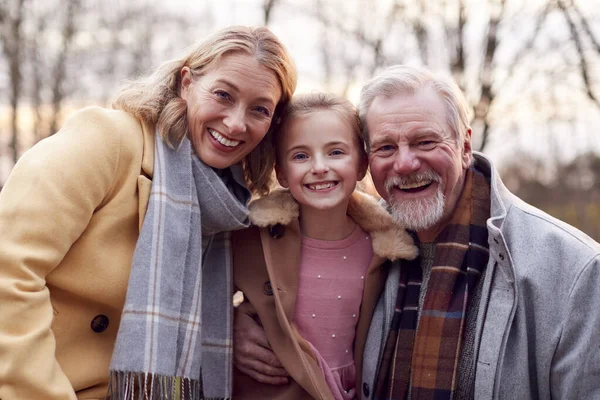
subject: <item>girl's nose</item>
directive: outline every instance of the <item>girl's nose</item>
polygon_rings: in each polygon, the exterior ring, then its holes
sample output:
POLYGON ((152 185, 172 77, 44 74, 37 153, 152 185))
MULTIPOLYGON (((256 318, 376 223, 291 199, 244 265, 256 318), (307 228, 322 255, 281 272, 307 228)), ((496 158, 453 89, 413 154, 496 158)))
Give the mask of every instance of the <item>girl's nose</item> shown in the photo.
POLYGON ((312 172, 316 174, 321 174, 329 171, 329 167, 328 164, 324 158, 320 156, 316 156, 313 163, 312 168, 312 172))

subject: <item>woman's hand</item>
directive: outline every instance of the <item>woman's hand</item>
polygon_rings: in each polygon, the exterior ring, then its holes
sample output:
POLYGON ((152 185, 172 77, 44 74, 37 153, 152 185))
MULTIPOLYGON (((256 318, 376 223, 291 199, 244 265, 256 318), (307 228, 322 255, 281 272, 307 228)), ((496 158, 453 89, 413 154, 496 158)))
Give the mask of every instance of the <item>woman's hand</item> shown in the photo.
POLYGON ((278 385, 287 384, 289 375, 270 348, 265 331, 252 317, 253 309, 249 303, 243 303, 235 309, 234 322, 234 364, 237 369, 257 381, 265 384, 278 385))

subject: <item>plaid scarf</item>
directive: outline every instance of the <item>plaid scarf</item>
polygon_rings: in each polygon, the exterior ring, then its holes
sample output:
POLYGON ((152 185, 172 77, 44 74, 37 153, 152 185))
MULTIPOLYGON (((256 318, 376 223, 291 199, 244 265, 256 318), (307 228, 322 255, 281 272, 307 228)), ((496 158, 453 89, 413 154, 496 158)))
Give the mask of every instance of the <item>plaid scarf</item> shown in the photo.
POLYGON ((404 400, 410 395, 411 400, 424 399, 444 400, 453 398, 457 386, 461 346, 465 328, 466 314, 473 291, 487 264, 489 256, 486 223, 490 213, 490 189, 485 177, 475 169, 468 169, 464 188, 451 220, 437 238, 434 262, 423 302, 420 321, 418 317, 419 295, 422 279, 422 270, 418 259, 404 264, 401 272, 396 307, 385 347, 375 388, 375 400, 404 400))
POLYGON ((126 300, 111 363, 110 399, 185 399, 226 398, 231 397, 232 362, 232 284, 229 234, 219 233, 248 226, 248 214, 246 205, 251 193, 246 189, 240 165, 223 171, 228 176, 223 178, 197 158, 188 139, 184 138, 178 150, 170 149, 157 133, 155 141, 154 174, 148 208, 134 253, 126 300))

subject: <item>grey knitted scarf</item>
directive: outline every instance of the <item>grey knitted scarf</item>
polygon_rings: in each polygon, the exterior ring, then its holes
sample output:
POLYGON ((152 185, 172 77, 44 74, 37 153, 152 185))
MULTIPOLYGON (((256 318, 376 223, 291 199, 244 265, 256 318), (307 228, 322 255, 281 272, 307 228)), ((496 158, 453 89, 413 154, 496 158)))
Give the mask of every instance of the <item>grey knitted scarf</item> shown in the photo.
POLYGON ((112 399, 215 399, 231 397, 232 363, 232 284, 229 231, 248 226, 247 204, 250 194, 244 183, 241 166, 234 166, 218 174, 199 160, 192 149, 190 141, 186 138, 176 150, 169 148, 157 133, 155 141, 154 175, 148 207, 134 254, 126 300, 111 363, 111 379, 108 397, 112 399))

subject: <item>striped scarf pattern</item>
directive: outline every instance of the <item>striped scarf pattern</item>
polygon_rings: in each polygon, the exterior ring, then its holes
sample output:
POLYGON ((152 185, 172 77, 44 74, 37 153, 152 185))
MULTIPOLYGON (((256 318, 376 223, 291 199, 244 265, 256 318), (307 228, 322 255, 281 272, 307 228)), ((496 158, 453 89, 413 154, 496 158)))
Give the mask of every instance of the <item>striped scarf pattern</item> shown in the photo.
POLYGON ((423 302, 420 318, 418 318, 418 305, 422 279, 422 272, 419 260, 404 263, 401 270, 396 309, 385 346, 375 387, 375 400, 403 400, 410 396, 411 400, 449 400, 454 398, 458 380, 460 354, 466 321, 466 312, 477 282, 484 272, 489 257, 486 222, 490 214, 490 186, 482 174, 472 168, 467 171, 464 188, 451 220, 437 238, 434 262, 423 302))

